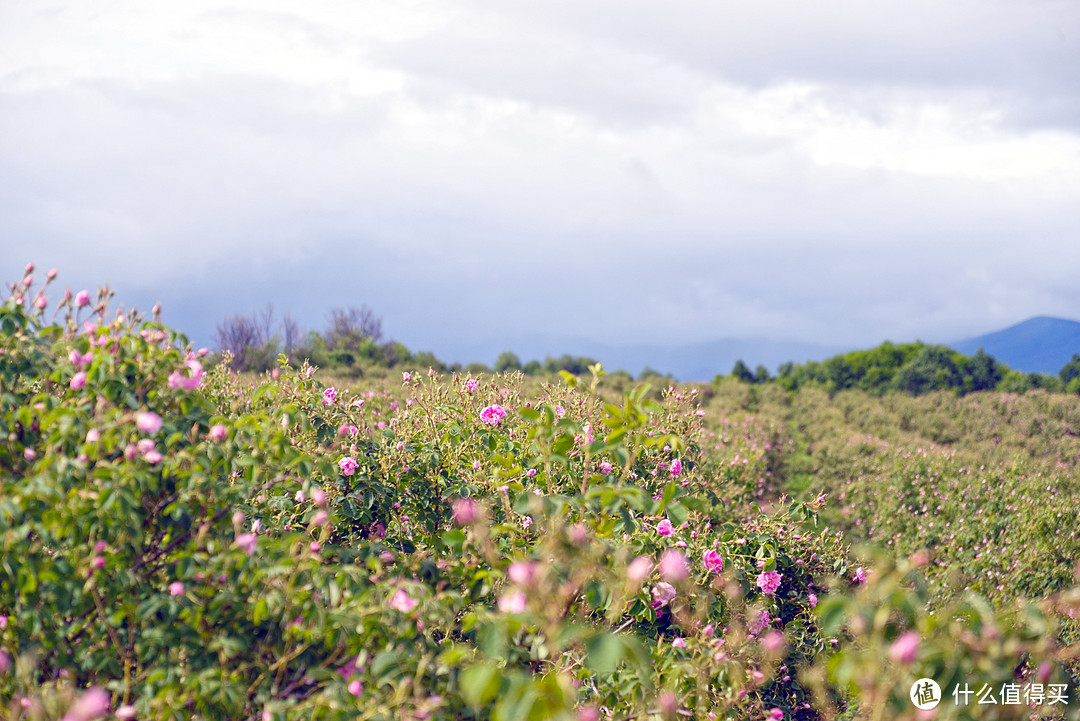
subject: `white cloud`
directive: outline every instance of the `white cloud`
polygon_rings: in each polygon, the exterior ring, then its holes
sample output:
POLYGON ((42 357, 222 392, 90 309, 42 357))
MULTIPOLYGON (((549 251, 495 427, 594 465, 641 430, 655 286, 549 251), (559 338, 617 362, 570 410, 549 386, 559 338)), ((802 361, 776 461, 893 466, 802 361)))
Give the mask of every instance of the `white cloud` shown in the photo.
MULTIPOLYGON (((981 331, 1012 307, 1077 316, 1068 283, 1047 280, 1045 256, 1054 256, 1053 272, 1072 278, 1080 268, 1074 230, 1080 217, 1080 126, 1070 122, 1080 89, 1080 14, 1074 2, 995 0, 873 4, 834 0, 813 5, 620 2, 522 4, 484 1, 209 3, 183 4, 30 2, 0 7, 0 235, 30 239, 41 254, 140 288, 199 281, 225 299, 215 274, 225 264, 251 288, 272 275, 282 301, 317 305, 326 282, 280 288, 282 268, 308 276, 326 265, 355 274, 324 306, 379 299, 404 336, 451 334, 453 318, 491 318, 491 327, 592 333, 581 304, 606 303, 604 332, 611 341, 645 329, 674 340, 738 334, 870 342, 886 335, 981 331), (630 287, 608 302, 604 282, 630 287)), ((0 247, 0 263, 22 267, 28 247, 0 247)))

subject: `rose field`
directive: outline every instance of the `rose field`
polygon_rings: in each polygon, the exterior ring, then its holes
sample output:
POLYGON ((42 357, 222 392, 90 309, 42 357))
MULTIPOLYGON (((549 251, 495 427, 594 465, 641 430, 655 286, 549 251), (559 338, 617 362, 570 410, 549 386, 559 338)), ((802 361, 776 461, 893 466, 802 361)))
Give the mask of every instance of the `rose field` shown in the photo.
POLYGON ((0 529, 0 712, 8 719, 571 719, 1080 719, 1080 483, 1080 395, 1042 391, 870 395, 862 391, 740 383, 637 385, 607 376, 598 365, 583 375, 472 374, 398 366, 390 379, 342 378, 284 358, 270 374, 238 373, 150 315, 111 307, 111 295, 57 291, 51 274, 16 283, 0 309, 0 529), (910 699, 914 682, 934 679, 944 695, 936 709, 919 710, 910 699))

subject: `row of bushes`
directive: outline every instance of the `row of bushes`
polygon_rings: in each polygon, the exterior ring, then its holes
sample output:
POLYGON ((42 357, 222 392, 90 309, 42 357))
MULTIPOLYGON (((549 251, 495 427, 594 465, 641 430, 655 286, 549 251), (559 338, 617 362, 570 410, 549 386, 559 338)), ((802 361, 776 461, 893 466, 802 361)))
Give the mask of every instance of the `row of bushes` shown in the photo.
POLYGON ((819 362, 813 361, 802 364, 784 363, 774 380, 762 365, 753 373, 740 359, 729 376, 746 383, 765 383, 774 381, 790 391, 809 385, 820 386, 832 393, 850 389, 857 389, 879 395, 893 390, 917 395, 940 390, 951 390, 962 394, 988 390, 1019 392, 1040 389, 1059 392, 1080 393, 1080 354, 1075 355, 1056 376, 1012 370, 981 349, 969 358, 944 346, 918 343, 896 345, 887 342, 873 349, 850 352, 819 362))

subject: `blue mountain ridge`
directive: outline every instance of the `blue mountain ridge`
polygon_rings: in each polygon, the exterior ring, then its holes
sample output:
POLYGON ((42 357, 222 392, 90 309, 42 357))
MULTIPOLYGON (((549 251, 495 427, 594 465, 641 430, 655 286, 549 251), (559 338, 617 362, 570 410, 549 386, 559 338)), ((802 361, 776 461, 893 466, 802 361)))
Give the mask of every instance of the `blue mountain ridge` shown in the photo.
POLYGON ((1073 354, 1080 353, 1080 322, 1046 316, 1037 316, 1001 330, 948 344, 952 348, 966 355, 971 355, 981 347, 988 353, 1011 368, 1019 371, 1055 374, 1071 359, 1073 354))

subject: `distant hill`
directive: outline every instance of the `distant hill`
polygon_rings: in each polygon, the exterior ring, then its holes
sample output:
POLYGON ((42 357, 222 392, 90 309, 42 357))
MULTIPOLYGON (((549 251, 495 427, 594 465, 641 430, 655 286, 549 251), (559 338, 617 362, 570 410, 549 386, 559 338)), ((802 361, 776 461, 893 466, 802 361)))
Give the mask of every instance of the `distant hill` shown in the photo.
POLYGON ((1019 371, 1056 374, 1071 358, 1074 353, 1080 353, 1080 322, 1044 316, 1039 316, 1021 322, 1005 329, 949 344, 952 348, 966 355, 971 355, 981 347, 988 353, 1011 368, 1019 371))

